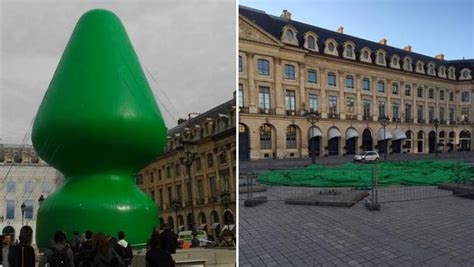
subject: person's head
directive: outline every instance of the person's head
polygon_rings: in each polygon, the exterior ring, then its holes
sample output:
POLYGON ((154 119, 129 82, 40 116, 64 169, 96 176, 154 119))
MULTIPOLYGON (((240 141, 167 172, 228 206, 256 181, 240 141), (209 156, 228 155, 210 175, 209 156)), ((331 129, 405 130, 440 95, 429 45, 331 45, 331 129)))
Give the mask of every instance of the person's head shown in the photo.
POLYGON ((97 233, 94 237, 95 245, 98 251, 99 252, 104 255, 106 254, 109 247, 109 240, 105 235, 101 233, 97 233))
POLYGON ((118 240, 126 239, 125 238, 125 233, 122 231, 121 230, 118 234, 118 240))
POLYGON ((29 237, 26 235, 20 235, 19 238, 19 243, 22 245, 30 245, 31 241, 29 237))
POLYGON ((8 246, 9 245, 11 244, 12 239, 10 234, 5 234, 3 238, 3 244, 8 246))
POLYGON ((92 231, 88 230, 85 232, 85 237, 87 240, 91 239, 93 235, 92 231))
POLYGON ((156 235, 154 236, 152 236, 149 242, 151 248, 159 248, 160 246, 160 237, 156 235))
POLYGON ((62 231, 56 231, 54 235, 54 238, 53 239, 55 243, 64 243, 66 240, 66 234, 62 231))

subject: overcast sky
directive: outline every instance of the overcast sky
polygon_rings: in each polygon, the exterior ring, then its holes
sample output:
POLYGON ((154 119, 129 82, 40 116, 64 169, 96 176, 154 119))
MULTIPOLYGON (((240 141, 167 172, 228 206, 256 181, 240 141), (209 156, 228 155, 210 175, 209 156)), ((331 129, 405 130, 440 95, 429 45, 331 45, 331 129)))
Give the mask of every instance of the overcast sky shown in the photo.
POLYGON ((156 97, 168 128, 175 126, 177 118, 186 117, 189 112, 203 112, 231 98, 235 87, 235 61, 236 45, 235 0, 202 0, 132 1, 116 1, 112 3, 104 1, 46 1, 0 1, 0 143, 21 143, 26 133, 30 130, 33 119, 58 63, 67 42, 79 17, 88 10, 95 8, 104 8, 112 11, 119 16, 126 29, 156 97))

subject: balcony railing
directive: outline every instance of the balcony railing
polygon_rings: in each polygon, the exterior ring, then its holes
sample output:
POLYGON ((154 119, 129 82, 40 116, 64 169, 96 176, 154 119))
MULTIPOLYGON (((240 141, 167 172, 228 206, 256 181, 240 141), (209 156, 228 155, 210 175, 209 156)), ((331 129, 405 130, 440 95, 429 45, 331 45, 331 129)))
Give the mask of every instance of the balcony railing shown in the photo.
POLYGON ((339 119, 340 117, 340 115, 336 113, 328 113, 328 119, 339 119))
POLYGON ((240 107, 239 110, 240 113, 249 113, 249 107, 240 107))
POLYGON ((368 115, 364 115, 362 119, 365 121, 373 121, 373 116, 368 115))
POLYGON ((346 117, 347 120, 357 120, 357 115, 353 114, 347 114, 346 117))
POLYGON ((449 124, 451 125, 455 125, 458 123, 454 120, 449 120, 449 124))
POLYGON ((440 120, 440 124, 446 124, 446 120, 440 120))
POLYGON ((296 116, 297 115, 297 111, 295 110, 286 110, 286 115, 289 116, 296 116))
POLYGON ((429 124, 433 124, 434 123, 434 119, 429 119, 429 124))
POLYGON ((196 204, 199 205, 204 205, 204 198, 200 198, 199 200, 199 197, 196 201, 196 204))
POLYGON ((419 118, 418 121, 418 123, 425 123, 425 119, 419 118))
POLYGON ((393 117, 392 120, 392 122, 401 122, 401 118, 395 117, 393 117))
POLYGON ((409 117, 406 117, 405 120, 405 122, 409 123, 413 123, 414 121, 414 119, 409 117))
POLYGON ((259 111, 260 114, 264 114, 275 115, 276 111, 275 113, 275 109, 264 109, 260 108, 259 111))

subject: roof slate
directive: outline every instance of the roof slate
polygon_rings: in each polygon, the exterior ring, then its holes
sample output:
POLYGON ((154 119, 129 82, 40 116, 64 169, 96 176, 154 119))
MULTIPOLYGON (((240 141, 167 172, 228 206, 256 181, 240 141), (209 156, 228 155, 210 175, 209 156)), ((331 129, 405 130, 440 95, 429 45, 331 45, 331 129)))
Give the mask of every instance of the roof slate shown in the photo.
MULTIPOLYGON (((440 66, 446 66, 446 70, 451 66, 455 66, 456 70, 455 76, 458 81, 460 72, 464 68, 469 68, 473 74, 474 64, 474 59, 456 60, 441 60, 428 56, 413 52, 409 52, 402 49, 359 38, 354 36, 340 33, 304 23, 267 14, 263 11, 243 6, 239 6, 239 14, 245 17, 257 25, 277 39, 280 40, 283 27, 286 25, 292 25, 297 31, 298 47, 304 49, 304 33, 310 31, 315 32, 318 36, 318 45, 319 51, 324 51, 324 41, 330 38, 335 39, 338 44, 339 57, 342 58, 342 44, 348 41, 352 41, 356 46, 356 58, 359 59, 360 51, 363 47, 367 47, 373 52, 382 49, 386 52, 386 62, 390 62, 391 55, 398 54, 402 60, 406 56, 412 57, 413 70, 415 69, 415 65, 418 60, 422 61, 426 64, 431 61, 436 64, 436 73, 440 66)), ((310 53, 319 53, 312 51, 310 53)), ((389 64, 386 65, 389 69, 389 64)), ((406 71, 413 73, 412 71, 406 71)))

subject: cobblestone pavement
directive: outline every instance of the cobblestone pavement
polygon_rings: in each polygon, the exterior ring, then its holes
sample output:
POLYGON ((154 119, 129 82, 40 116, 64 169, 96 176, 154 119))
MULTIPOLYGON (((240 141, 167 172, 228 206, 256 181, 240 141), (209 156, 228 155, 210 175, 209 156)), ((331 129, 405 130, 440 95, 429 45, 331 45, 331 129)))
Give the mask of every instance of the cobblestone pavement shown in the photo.
POLYGON ((270 188, 268 192, 261 194, 269 196, 270 201, 259 206, 250 208, 243 207, 243 201, 240 201, 239 218, 239 266, 474 266, 474 200, 450 196, 403 202, 383 203, 381 211, 367 211, 361 202, 350 208, 344 208, 313 206, 285 205, 280 199, 282 193, 279 188, 270 188))

